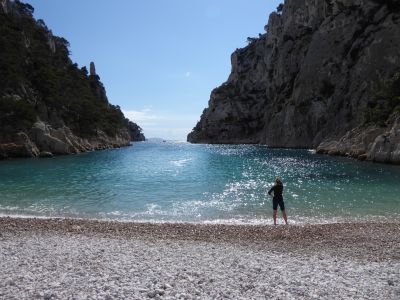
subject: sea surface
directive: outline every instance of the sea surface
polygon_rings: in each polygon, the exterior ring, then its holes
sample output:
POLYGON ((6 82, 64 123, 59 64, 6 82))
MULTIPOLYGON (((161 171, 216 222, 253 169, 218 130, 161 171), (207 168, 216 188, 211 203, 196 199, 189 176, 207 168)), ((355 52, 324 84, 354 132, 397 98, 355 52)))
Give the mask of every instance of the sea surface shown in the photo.
POLYGON ((284 198, 289 220, 292 224, 371 221, 383 222, 390 221, 400 222, 400 166, 361 162, 346 158, 318 155, 309 150, 271 149, 264 146, 250 145, 196 145, 180 142, 148 142, 133 143, 132 147, 45 159, 25 159, 0 162, 0 215, 48 217, 70 217, 127 221, 224 223, 271 224, 272 202, 267 193, 277 175, 282 177, 284 184, 284 198))

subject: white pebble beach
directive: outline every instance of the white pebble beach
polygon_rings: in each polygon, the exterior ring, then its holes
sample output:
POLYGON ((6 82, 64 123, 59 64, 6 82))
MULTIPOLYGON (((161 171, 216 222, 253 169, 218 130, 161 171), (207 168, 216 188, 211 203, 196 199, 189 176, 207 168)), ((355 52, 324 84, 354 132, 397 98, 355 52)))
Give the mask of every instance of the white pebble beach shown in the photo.
POLYGON ((34 219, 0 218, 0 299, 236 299, 400 299, 400 224, 355 223, 297 226, 264 226, 128 223, 65 219, 34 219))

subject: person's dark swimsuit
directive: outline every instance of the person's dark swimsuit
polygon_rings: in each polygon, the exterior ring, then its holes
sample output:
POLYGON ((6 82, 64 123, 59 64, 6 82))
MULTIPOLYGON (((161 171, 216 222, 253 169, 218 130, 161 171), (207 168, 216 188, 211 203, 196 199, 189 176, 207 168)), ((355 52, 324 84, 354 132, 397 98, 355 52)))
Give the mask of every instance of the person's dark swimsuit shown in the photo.
POLYGON ((283 185, 275 185, 269 190, 268 194, 271 195, 272 192, 274 192, 273 201, 273 210, 277 210, 278 204, 282 211, 286 209, 285 208, 282 194, 283 192, 283 185))

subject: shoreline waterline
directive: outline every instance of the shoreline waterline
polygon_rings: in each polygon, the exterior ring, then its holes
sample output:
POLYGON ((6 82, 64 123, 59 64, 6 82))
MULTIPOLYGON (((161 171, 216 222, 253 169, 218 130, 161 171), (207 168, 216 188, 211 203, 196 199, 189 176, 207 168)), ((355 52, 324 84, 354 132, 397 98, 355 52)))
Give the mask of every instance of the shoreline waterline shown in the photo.
MULTIPOLYGON (((194 225, 209 225, 240 226, 270 226, 274 227, 273 222, 272 215, 266 215, 264 219, 243 220, 241 219, 222 219, 195 221, 173 220, 145 219, 124 219, 106 218, 86 217, 54 215, 54 216, 20 214, 12 214, 0 213, 0 219, 25 219, 63 221, 74 221, 115 223, 130 224, 161 224, 194 225)), ((341 219, 337 218, 324 220, 319 220, 310 222, 304 221, 295 221, 291 219, 289 214, 288 218, 289 226, 297 226, 301 227, 308 226, 313 226, 339 224, 400 224, 400 218, 388 219, 383 216, 370 216, 370 218, 350 219, 341 219)), ((277 226, 284 226, 280 211, 278 211, 277 226)))
MULTIPOLYGON (((251 233, 253 241, 264 241, 268 240, 268 236, 263 233, 292 232, 302 233, 307 232, 317 234, 322 238, 327 231, 349 234, 353 231, 357 234, 362 232, 363 237, 369 231, 376 234, 380 230, 389 231, 398 230, 393 235, 394 240, 400 240, 400 222, 351 222, 316 224, 293 224, 285 225, 281 224, 277 225, 269 224, 234 224, 212 223, 168 222, 150 222, 107 220, 76 218, 53 218, 39 217, 39 218, 7 216, 0 216, 0 223, 3 233, 9 231, 31 231, 40 230, 66 233, 64 232, 83 234, 107 234, 111 232, 115 232, 119 235, 136 236, 136 237, 145 236, 149 233, 154 234, 159 238, 167 237, 182 238, 189 238, 208 237, 203 234, 207 232, 213 235, 222 236, 226 234, 226 242, 232 238, 231 234, 235 232, 240 234, 251 233)), ((332 238, 331 236, 323 237, 328 240, 332 238)), ((292 236, 297 240, 301 237, 292 236)), ((250 237, 242 236, 246 240, 250 237)), ((304 236, 307 240, 310 237, 304 236)), ((400 242, 398 246, 400 251, 400 242)))

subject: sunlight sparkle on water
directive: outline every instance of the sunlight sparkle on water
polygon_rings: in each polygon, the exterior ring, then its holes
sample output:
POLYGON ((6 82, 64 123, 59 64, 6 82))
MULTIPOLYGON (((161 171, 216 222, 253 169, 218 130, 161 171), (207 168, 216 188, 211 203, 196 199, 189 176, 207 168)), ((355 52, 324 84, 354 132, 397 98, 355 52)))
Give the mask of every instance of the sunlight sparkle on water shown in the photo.
POLYGON ((267 193, 277 175, 282 177, 285 185, 284 198, 290 220, 294 223, 318 223, 352 221, 400 221, 400 170, 398 166, 382 165, 342 158, 316 155, 314 151, 300 150, 269 149, 265 146, 245 145, 193 145, 185 143, 171 143, 141 142, 127 148, 78 155, 57 157, 53 159, 2 161, 0 165, 0 214, 51 217, 76 217, 133 221, 210 222, 263 224, 271 222, 271 200, 267 193))

